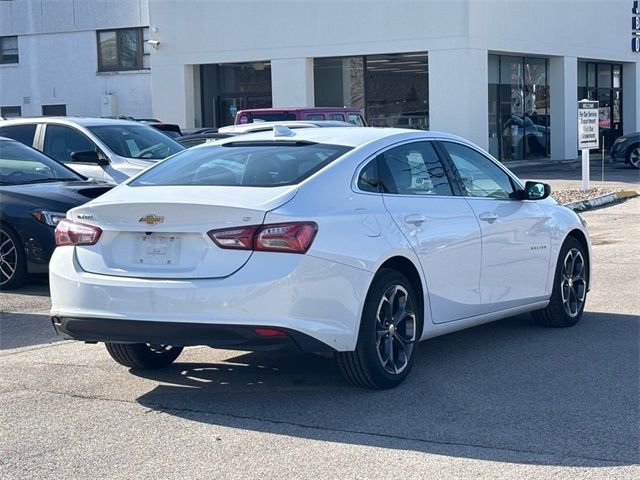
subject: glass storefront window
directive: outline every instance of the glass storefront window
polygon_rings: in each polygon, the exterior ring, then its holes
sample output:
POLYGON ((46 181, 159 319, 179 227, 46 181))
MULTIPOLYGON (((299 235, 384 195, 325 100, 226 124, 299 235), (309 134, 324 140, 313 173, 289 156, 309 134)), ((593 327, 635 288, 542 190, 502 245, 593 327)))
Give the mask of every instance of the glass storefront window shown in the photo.
POLYGON ((548 157, 550 145, 549 127, 550 123, 549 110, 548 63, 547 59, 541 58, 489 55, 489 149, 491 154, 503 160, 519 160, 533 158, 548 157), (496 58, 499 62, 499 76, 495 72, 496 58))
POLYGON ((340 107, 345 106, 358 108, 364 112, 364 57, 343 57, 341 58, 319 58, 314 60, 315 105, 319 107, 340 107))
POLYGON ((578 84, 578 100, 585 99, 599 101, 599 125, 602 144, 605 150, 610 149, 615 139, 622 135, 623 131, 622 112, 622 65, 618 64, 579 61, 579 70, 584 66, 588 72, 587 87, 578 84))
POLYGON ((612 78, 611 65, 607 64, 598 64, 597 68, 598 76, 598 88, 612 88, 612 78))
POLYGON ((586 87, 587 85, 587 66, 586 62, 578 62, 578 87, 586 87))
POLYGON ((356 107, 363 111, 369 124, 373 126, 385 126, 424 129, 428 129, 428 65, 426 52, 378 55, 362 57, 318 58, 314 59, 315 104, 319 107, 326 106, 345 106, 356 107))
POLYGON ((373 126, 408 128, 421 129, 428 129, 429 120, 428 113, 428 76, 427 53, 401 54, 369 56, 365 58, 366 63, 365 82, 366 90, 365 101, 365 109, 367 121, 373 126))
POLYGON ((619 65, 614 65, 613 68, 613 88, 621 88, 621 66, 619 65))
POLYGON ((208 64, 200 66, 202 93, 203 126, 220 127, 233 124, 235 119, 235 113, 239 110, 251 108, 267 108, 272 106, 271 89, 271 67, 268 61, 220 64, 208 64))
POLYGON ((587 87, 596 87, 596 65, 592 63, 588 63, 587 66, 587 87))

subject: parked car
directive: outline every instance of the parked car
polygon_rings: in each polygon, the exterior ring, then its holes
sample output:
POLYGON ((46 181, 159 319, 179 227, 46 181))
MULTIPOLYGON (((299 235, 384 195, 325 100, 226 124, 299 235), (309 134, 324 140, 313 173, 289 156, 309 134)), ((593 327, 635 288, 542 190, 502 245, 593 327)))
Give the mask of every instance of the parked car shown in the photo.
POLYGON ((149 125, 163 132, 172 138, 176 138, 182 136, 183 134, 178 124, 168 124, 154 118, 136 118, 131 116, 123 115, 118 115, 116 116, 103 116, 99 118, 127 120, 134 121, 149 125))
POLYGON ((277 126, 291 129, 321 127, 353 127, 354 125, 347 122, 322 120, 324 121, 291 121, 267 122, 257 121, 253 123, 240 125, 234 125, 222 127, 215 133, 211 133, 186 136, 177 139, 182 145, 188 148, 205 143, 213 142, 225 138, 232 136, 241 135, 265 131, 271 131, 277 126))
POLYGON ((511 146, 517 152, 523 152, 537 154, 544 154, 546 151, 547 140, 549 136, 549 130, 546 126, 534 124, 529 116, 511 115, 511 118, 505 122, 503 129, 503 136, 509 139, 511 146))
POLYGON ((257 121, 252 123, 226 126, 219 129, 217 133, 229 135, 236 135, 266 131, 272 131, 275 126, 285 127, 294 130, 300 128, 308 128, 321 127, 325 128, 346 127, 355 127, 350 123, 342 121, 324 120, 311 121, 309 120, 302 121, 298 120, 290 120, 288 121, 273 121, 269 122, 263 121, 257 121))
POLYGON ((524 183, 478 147, 459 137, 435 132, 382 128, 276 128, 272 131, 243 135, 190 149, 160 163, 94 201, 70 211, 56 229, 57 246, 50 265, 53 327, 65 338, 104 343, 115 361, 132 368, 159 368, 174 362, 185 345, 200 345, 241 350, 278 349, 333 353, 346 377, 357 386, 389 389, 404 380, 414 363, 418 341, 529 311, 544 325, 566 328, 580 321, 590 283, 591 248, 587 230, 578 215, 549 198, 550 186, 536 182, 524 183))
POLYGON ((46 273, 48 264, 54 245, 54 228, 70 208, 75 207, 108 191, 112 186, 101 182, 89 181, 38 151, 14 140, 0 137, 0 289, 4 290, 19 287, 26 281, 28 273, 46 273))
POLYGON ((628 163, 632 168, 640 169, 640 131, 619 137, 613 144, 611 150, 611 158, 615 161, 628 163))
POLYGON ((175 124, 170 124, 149 119, 136 119, 136 121, 150 126, 156 128, 170 137, 176 139, 183 135, 179 125, 175 124))
POLYGON ((115 119, 70 117, 42 117, 40 118, 20 118, 0 122, 0 136, 12 138, 37 149, 85 176, 118 184, 158 161, 185 149, 181 145, 152 127, 137 122, 115 119))
POLYGON ((186 135, 176 139, 180 144, 187 148, 202 144, 208 141, 213 141, 218 140, 224 138, 228 138, 232 134, 214 133, 203 133, 201 134, 186 135))
POLYGON ((212 127, 201 127, 199 128, 194 128, 182 129, 182 134, 185 136, 196 135, 200 134, 217 133, 219 129, 212 127))
POLYGON ((234 124, 244 124, 251 123, 255 121, 271 121, 308 120, 314 121, 323 120, 345 121, 356 126, 366 126, 367 124, 361 112, 357 108, 343 107, 297 107, 293 108, 271 108, 251 109, 241 110, 236 113, 234 124))

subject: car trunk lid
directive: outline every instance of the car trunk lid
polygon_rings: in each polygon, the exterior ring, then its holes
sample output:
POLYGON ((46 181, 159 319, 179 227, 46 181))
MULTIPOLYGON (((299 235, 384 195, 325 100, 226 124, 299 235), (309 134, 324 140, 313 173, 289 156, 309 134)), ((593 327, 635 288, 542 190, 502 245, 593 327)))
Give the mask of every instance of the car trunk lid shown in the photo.
POLYGON ((76 257, 81 268, 89 273, 138 278, 217 278, 229 276, 241 268, 251 256, 252 251, 221 249, 206 235, 209 230, 262 224, 267 211, 282 205, 295 196, 296 186, 271 188, 213 186, 127 187, 113 190, 96 201, 71 211, 69 217, 76 222, 96 225, 104 231, 96 245, 76 247, 76 257))

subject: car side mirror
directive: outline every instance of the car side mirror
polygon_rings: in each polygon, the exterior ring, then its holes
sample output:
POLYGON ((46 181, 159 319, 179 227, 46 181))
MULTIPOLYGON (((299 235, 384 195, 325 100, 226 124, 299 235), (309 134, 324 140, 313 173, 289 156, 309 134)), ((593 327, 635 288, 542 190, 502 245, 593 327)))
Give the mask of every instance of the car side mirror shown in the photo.
POLYGON ((546 198, 550 195, 551 191, 551 187, 547 184, 540 182, 526 181, 523 199, 530 200, 541 200, 546 198))
POLYGON ((108 165, 109 161, 105 159, 100 157, 96 151, 89 150, 87 151, 79 151, 71 153, 71 159, 73 162, 84 163, 99 165, 108 165))

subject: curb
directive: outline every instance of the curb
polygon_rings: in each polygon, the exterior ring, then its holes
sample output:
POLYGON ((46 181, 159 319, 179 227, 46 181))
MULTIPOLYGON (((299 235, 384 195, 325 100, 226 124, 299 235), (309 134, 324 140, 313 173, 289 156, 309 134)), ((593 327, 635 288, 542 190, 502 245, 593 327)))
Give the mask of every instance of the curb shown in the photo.
POLYGON ((639 196, 638 192, 630 190, 624 190, 589 199, 564 204, 564 206, 578 212, 585 211, 604 206, 620 202, 630 198, 638 197, 639 196))

